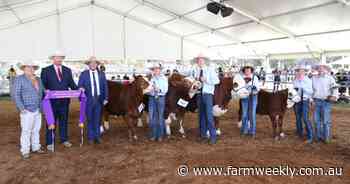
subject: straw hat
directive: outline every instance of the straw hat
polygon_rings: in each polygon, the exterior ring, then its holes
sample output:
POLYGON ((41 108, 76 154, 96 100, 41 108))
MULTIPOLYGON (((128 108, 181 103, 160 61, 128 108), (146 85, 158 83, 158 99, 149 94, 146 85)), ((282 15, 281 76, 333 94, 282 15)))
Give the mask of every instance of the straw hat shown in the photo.
POLYGON ((96 62, 98 66, 100 64, 101 64, 97 59, 96 57, 92 56, 84 63, 87 65, 88 65, 92 62, 96 62))
POLYGON ((24 70, 25 67, 29 66, 34 68, 34 70, 38 70, 39 69, 39 65, 32 61, 27 61, 25 62, 20 64, 19 68, 22 70, 24 70))
POLYGON ((241 69, 242 72, 247 69, 250 68, 253 73, 255 69, 254 67, 255 66, 250 63, 248 63, 244 65, 241 69))
POLYGON ((50 61, 51 60, 55 57, 62 57, 64 60, 66 56, 65 55, 62 51, 56 51, 50 56, 49 57, 50 61))

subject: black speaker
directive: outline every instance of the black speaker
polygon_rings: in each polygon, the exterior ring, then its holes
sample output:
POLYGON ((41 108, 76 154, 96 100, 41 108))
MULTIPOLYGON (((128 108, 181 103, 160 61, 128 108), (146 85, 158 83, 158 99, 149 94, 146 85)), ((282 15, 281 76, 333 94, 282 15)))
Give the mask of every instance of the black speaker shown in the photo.
POLYGON ((232 15, 232 14, 234 11, 234 9, 230 7, 222 6, 221 9, 221 13, 222 17, 226 17, 232 15))
POLYGON ((219 3, 215 2, 210 2, 212 3, 208 3, 207 6, 207 10, 212 13, 216 15, 217 15, 220 10, 221 5, 219 3))

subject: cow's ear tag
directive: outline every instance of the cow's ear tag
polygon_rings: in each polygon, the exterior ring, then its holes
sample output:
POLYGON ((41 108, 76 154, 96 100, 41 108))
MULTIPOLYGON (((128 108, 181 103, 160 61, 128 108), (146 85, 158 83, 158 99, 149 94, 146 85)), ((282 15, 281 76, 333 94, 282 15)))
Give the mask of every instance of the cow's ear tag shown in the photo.
POLYGON ((138 108, 138 112, 139 110, 140 114, 143 110, 145 106, 143 103, 141 103, 138 108))
POLYGON ((177 105, 181 106, 182 107, 186 108, 189 102, 181 98, 180 98, 177 103, 177 105))

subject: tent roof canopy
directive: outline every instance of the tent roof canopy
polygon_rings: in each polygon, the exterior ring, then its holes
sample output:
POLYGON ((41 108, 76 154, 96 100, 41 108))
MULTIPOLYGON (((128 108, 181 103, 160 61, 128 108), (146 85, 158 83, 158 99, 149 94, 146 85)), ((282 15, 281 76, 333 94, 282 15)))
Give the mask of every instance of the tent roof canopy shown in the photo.
POLYGON ((65 14, 71 11, 77 11, 82 8, 93 7, 110 12, 153 28, 173 36, 182 38, 187 42, 193 43, 201 47, 208 48, 216 52, 220 52, 226 57, 246 55, 264 55, 282 53, 311 52, 323 52, 337 50, 350 50, 348 42, 350 35, 350 0, 292 0, 263 0, 223 0, 224 4, 233 8, 234 12, 231 16, 224 18, 219 14, 215 15, 206 10, 206 5, 213 0, 105 0, 1 0, 0 5, 0 35, 5 31, 13 29, 18 26, 23 25, 53 16, 65 14))

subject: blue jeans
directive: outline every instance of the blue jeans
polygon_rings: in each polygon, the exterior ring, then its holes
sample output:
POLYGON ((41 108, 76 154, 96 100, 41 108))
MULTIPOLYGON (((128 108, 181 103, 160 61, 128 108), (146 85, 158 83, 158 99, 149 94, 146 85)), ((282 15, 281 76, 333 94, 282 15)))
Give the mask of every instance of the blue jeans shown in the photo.
POLYGON ((299 136, 299 137, 303 137, 303 122, 304 122, 306 130, 308 140, 312 140, 313 138, 313 130, 311 122, 309 119, 309 100, 306 100, 302 102, 304 103, 298 102, 300 103, 295 104, 294 108, 296 117, 296 121, 297 133, 299 136))
POLYGON ((210 136, 211 141, 214 142, 216 141, 216 131, 214 122, 213 109, 213 95, 211 94, 198 94, 197 99, 199 110, 199 120, 200 136, 203 138, 207 137, 206 132, 207 134, 207 130, 209 130, 210 136))
POLYGON ((316 130, 316 134, 317 140, 322 140, 329 141, 331 138, 331 103, 330 103, 325 100, 317 99, 315 99, 315 110, 314 115, 316 130))
POLYGON ((256 117, 257 99, 257 95, 254 95, 247 98, 245 98, 241 100, 242 110, 242 125, 240 130, 241 134, 245 134, 256 135, 256 117), (252 102, 252 107, 251 111, 252 115, 252 120, 250 120, 249 103, 249 98, 251 98, 252 102), (248 120, 250 123, 250 128, 248 131, 248 120))
MULTIPOLYGON (((59 133, 60 137, 60 142, 62 143, 68 141, 68 119, 69 111, 69 107, 68 105, 65 107, 59 108, 57 109, 53 108, 53 110, 54 116, 56 121, 58 120, 59 133)), ((49 145, 53 144, 52 134, 52 130, 49 130, 47 126, 46 133, 46 141, 47 145, 49 145)), ((55 128, 54 131, 56 130, 55 128)), ((56 123, 58 122, 54 122, 56 123)), ((56 125, 57 127, 57 124, 56 125)))
POLYGON ((161 138, 164 136, 165 132, 165 123, 164 116, 165 102, 165 98, 164 96, 160 96, 157 98, 153 96, 149 96, 149 101, 148 105, 149 111, 149 119, 151 131, 151 137, 156 139, 161 138))

